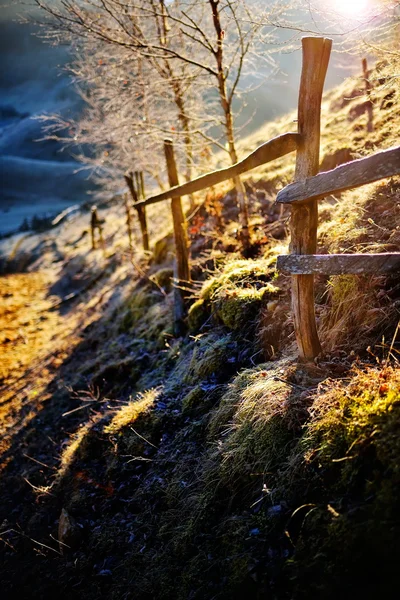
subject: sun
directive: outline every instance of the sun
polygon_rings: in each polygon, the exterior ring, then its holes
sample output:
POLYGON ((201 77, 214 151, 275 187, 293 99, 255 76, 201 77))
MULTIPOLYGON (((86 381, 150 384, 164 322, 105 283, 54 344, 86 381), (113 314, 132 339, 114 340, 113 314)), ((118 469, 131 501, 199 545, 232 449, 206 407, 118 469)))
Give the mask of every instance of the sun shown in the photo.
POLYGON ((370 7, 370 0, 334 0, 333 4, 337 12, 344 15, 348 15, 354 17, 364 17, 368 11, 370 7))

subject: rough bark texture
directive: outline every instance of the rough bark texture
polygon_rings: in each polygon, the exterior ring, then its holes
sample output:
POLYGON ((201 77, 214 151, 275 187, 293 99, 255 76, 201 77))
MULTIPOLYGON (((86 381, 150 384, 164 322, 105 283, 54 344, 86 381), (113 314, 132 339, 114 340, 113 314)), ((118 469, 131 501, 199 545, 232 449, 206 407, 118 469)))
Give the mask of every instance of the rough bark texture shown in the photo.
POLYGON ((307 179, 290 184, 278 193, 277 202, 288 204, 302 203, 306 200, 317 200, 331 194, 339 193, 371 183, 384 178, 400 174, 400 147, 396 147, 340 166, 330 171, 320 173, 307 179))
POLYGON ((102 228, 102 223, 103 221, 98 218, 97 207, 93 206, 91 210, 91 232, 92 250, 96 249, 95 231, 98 230, 99 240, 102 248, 104 253, 105 249, 102 228))
MULTIPOLYGON (((332 45, 331 40, 323 38, 302 38, 303 60, 299 97, 298 120, 298 131, 302 138, 297 154, 295 180, 302 180, 317 173, 319 168, 320 128, 320 117, 322 93, 332 45)), ((322 351, 318 336, 315 318, 314 301, 314 275, 294 275, 292 279, 292 307, 295 331, 301 361, 311 361, 322 351)), ((316 250, 318 211, 317 202, 312 200, 306 202, 299 206, 294 205, 292 209, 291 222, 291 254, 315 254, 316 250)))
MULTIPOLYGON (((222 28, 220 13, 223 8, 219 0, 209 0, 217 42, 214 54, 217 65, 217 77, 220 102, 224 115, 224 122, 229 154, 232 164, 236 164, 238 160, 235 144, 234 133, 234 124, 232 112, 232 102, 233 98, 232 94, 228 94, 226 83, 226 65, 224 64, 223 43, 225 33, 222 28)), ((250 235, 248 217, 248 198, 243 183, 238 175, 233 178, 233 183, 237 193, 237 199, 239 206, 239 216, 241 228, 240 238, 244 251, 250 246, 250 235)))
POLYGON ((374 128, 373 125, 373 106, 371 98, 371 91, 372 87, 371 83, 369 79, 369 72, 368 68, 367 59, 363 57, 362 62, 363 75, 364 79, 366 92, 368 99, 366 106, 367 114, 367 132, 372 132, 374 128))
MULTIPOLYGON (((182 321, 184 314, 184 303, 185 293, 184 288, 187 288, 190 276, 187 229, 184 215, 182 207, 181 198, 178 196, 171 199, 171 208, 173 220, 175 245, 176 251, 176 272, 175 279, 177 279, 177 286, 175 289, 175 331, 180 336, 182 328, 182 321)), ((165 140, 164 144, 164 148, 167 166, 169 183, 171 187, 179 185, 178 175, 173 148, 172 140, 165 140)))
POLYGON ((140 189, 141 183, 140 179, 139 172, 135 172, 135 174, 131 173, 124 176, 126 182, 131 194, 133 201, 133 205, 137 212, 142 235, 142 242, 144 251, 149 251, 149 237, 148 233, 147 220, 145 211, 145 207, 143 202, 139 202, 140 189), (135 175, 136 184, 137 188, 135 190, 134 179, 135 175))
POLYGON ((332 255, 295 255, 279 256, 277 262, 277 268, 280 272, 290 274, 322 274, 326 275, 347 274, 382 273, 400 271, 400 253, 380 253, 371 255, 366 254, 332 255))
POLYGON ((142 204, 147 205, 155 203, 177 196, 189 195, 230 179, 283 156, 296 150, 300 141, 300 135, 297 133, 288 133, 277 137, 267 142, 259 147, 249 155, 234 165, 201 176, 191 181, 146 199, 142 204))
POLYGON ((135 205, 137 212, 142 235, 143 250, 145 251, 149 251, 149 237, 147 224, 147 220, 145 211, 145 207, 141 206, 136 207, 135 205))
POLYGON ((124 194, 124 204, 126 216, 127 232, 128 233, 129 247, 130 252, 132 253, 133 248, 132 241, 132 234, 131 217, 130 208, 127 194, 124 194))

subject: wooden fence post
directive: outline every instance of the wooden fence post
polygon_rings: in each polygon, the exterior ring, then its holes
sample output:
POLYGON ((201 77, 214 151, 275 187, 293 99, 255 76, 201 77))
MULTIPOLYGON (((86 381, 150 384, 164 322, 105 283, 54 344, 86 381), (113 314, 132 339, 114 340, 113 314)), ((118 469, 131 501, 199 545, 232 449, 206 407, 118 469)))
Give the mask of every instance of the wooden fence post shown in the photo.
POLYGON ((96 248, 95 234, 95 230, 97 226, 97 207, 92 205, 91 210, 91 217, 90 221, 91 229, 91 236, 92 250, 95 250, 96 248))
POLYGON ((363 75, 367 97, 367 113, 368 117, 367 126, 367 132, 373 132, 373 105, 371 99, 371 91, 372 87, 369 78, 367 59, 363 57, 362 62, 363 75))
POLYGON ((145 194, 144 177, 143 171, 141 171, 140 174, 140 188, 143 201, 144 200, 146 196, 145 194))
MULTIPOLYGON (((174 233, 176 253, 176 276, 178 285, 176 289, 175 301, 175 324, 177 332, 181 329, 181 325, 184 314, 184 306, 185 290, 182 288, 187 286, 190 281, 190 272, 188 246, 187 229, 180 196, 171 199, 171 208, 173 220, 174 233)), ((166 159, 169 185, 173 187, 179 184, 178 176, 172 140, 166 139, 164 142, 164 150, 166 159)))
MULTIPOLYGON (((138 206, 136 208, 142 234, 143 245, 144 251, 149 251, 149 239, 147 221, 146 214, 146 210, 145 206, 138 206)), ((138 199, 145 200, 143 181, 143 173, 135 170, 135 175, 137 195, 138 199)))
MULTIPOLYGON (((321 104, 323 88, 331 51, 332 41, 326 38, 306 37, 302 39, 303 61, 299 96, 298 115, 298 131, 301 136, 301 142, 298 148, 296 160, 295 181, 303 180, 319 172, 320 126, 321 104)), ((306 362, 311 361, 322 352, 316 326, 314 304, 314 275, 293 275, 292 280, 292 307, 296 337, 300 354, 300 359, 306 362)), ((292 206, 291 221, 291 244, 290 249, 292 254, 315 254, 317 246, 317 235, 318 205, 316 200, 311 200, 292 206)))
POLYGON ((104 240, 103 238, 102 225, 103 221, 98 217, 97 208, 94 204, 91 209, 91 232, 92 250, 96 249, 95 232, 97 228, 98 231, 100 244, 103 249, 103 253, 105 250, 104 240))
MULTIPOLYGON (((124 176, 126 182, 131 194, 133 201, 133 205, 137 212, 142 235, 142 239, 143 247, 144 251, 149 251, 149 237, 148 233, 147 220, 144 206, 134 206, 139 200, 140 188, 135 189, 134 180, 134 175, 131 171, 130 173, 124 176)), ((137 183, 138 179, 135 171, 135 177, 137 183)))
POLYGON ((124 197, 124 203, 126 216, 127 232, 128 232, 129 248, 130 252, 132 253, 133 248, 132 241, 132 236, 131 217, 130 208, 128 198, 128 196, 125 192, 124 197))

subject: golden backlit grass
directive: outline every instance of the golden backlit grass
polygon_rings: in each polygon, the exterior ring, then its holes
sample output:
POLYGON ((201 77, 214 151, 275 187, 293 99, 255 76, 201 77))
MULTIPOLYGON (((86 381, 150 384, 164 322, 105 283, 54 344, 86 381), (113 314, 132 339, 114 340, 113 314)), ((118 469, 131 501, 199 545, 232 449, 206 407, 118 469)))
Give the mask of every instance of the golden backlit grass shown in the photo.
POLYGON ((115 434, 119 432, 128 425, 133 425, 138 417, 150 409, 155 403, 161 392, 161 388, 154 388, 139 394, 136 398, 117 410, 112 418, 111 422, 104 428, 104 432, 110 434, 115 434))

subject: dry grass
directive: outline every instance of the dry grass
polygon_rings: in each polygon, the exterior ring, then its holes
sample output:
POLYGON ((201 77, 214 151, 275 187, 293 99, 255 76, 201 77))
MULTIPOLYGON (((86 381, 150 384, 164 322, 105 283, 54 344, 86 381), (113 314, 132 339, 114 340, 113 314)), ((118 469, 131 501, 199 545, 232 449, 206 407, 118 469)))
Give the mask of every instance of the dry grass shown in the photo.
POLYGON ((104 432, 108 434, 115 434, 120 432, 125 427, 134 423, 138 417, 150 409, 154 404, 161 393, 161 388, 154 388, 139 394, 136 399, 131 401, 121 408, 117 409, 110 423, 104 428, 104 432))
POLYGON ((305 418, 304 407, 299 401, 300 391, 289 380, 292 362, 289 358, 262 365, 258 368, 241 372, 229 387, 222 399, 210 422, 210 439, 218 439, 216 452, 220 462, 219 476, 224 483, 233 486, 251 473, 265 474, 283 464, 288 450, 287 446, 305 418))

